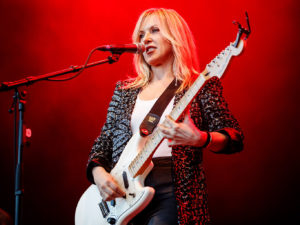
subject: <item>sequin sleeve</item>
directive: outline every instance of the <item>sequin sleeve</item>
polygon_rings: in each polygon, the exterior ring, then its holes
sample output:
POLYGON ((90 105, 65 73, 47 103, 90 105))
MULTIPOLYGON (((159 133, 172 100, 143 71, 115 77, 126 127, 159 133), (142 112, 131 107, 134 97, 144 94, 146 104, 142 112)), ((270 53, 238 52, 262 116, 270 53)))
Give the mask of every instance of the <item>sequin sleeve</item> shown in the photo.
POLYGON ((122 96, 122 92, 120 88, 120 82, 118 82, 114 91, 114 93, 108 107, 106 120, 101 130, 100 135, 96 139, 89 155, 87 167, 87 177, 90 182, 95 183, 92 174, 92 169, 96 166, 102 166, 108 173, 111 169, 112 153, 112 142, 111 138, 116 126, 115 127, 115 122, 117 109, 120 105, 121 98, 122 96))
POLYGON ((241 151, 243 148, 243 140, 244 136, 242 131, 237 120, 229 110, 228 105, 223 96, 222 93, 223 88, 220 81, 218 77, 213 77, 208 81, 200 92, 198 96, 198 101, 200 101, 201 114, 202 116, 204 129, 211 132, 213 131, 217 131, 226 135, 229 139, 228 145, 224 149, 217 153, 223 153, 228 154, 241 151))

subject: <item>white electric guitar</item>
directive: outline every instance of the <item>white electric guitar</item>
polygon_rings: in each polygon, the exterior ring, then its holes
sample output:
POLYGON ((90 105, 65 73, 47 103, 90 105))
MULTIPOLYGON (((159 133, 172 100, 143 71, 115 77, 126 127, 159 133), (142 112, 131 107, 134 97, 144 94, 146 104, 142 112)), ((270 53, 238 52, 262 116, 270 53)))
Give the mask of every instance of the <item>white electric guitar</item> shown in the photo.
MULTIPOLYGON (((144 181, 147 176, 153 167, 151 160, 153 154, 163 139, 163 136, 157 128, 147 140, 142 149, 136 150, 141 138, 138 132, 130 139, 120 157, 118 162, 110 173, 126 193, 126 197, 122 198, 117 198, 112 201, 103 201, 96 185, 91 185, 84 193, 80 199, 77 206, 75 216, 75 225, 106 225, 110 224, 125 225, 135 216, 147 206, 152 199, 155 192, 153 188, 149 187, 144 187, 144 181)), ((249 30, 244 29, 238 23, 239 31, 236 40, 227 47, 213 60, 207 65, 205 71, 200 74, 193 84, 173 109, 170 115, 174 120, 177 120, 196 95, 207 80, 214 76, 221 78, 227 67, 231 58, 240 54, 244 46, 244 43, 240 36, 244 33, 247 38, 250 33, 248 18, 247 19, 249 30)))

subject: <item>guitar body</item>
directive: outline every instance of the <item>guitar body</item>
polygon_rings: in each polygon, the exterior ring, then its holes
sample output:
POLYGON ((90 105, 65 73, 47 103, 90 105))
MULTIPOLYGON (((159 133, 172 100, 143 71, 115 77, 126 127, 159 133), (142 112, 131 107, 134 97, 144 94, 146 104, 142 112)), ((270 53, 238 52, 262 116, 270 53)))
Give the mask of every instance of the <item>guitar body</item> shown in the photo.
POLYGON ((130 140, 126 146, 117 164, 110 173, 126 193, 126 198, 116 198, 115 201, 102 201, 99 190, 96 185, 91 185, 84 193, 78 202, 75 214, 75 225, 103 225, 107 224, 126 225, 129 221, 149 204, 153 197, 155 192, 153 188, 149 187, 144 187, 144 180, 153 167, 152 161, 142 174, 137 176, 134 178, 128 168, 129 164, 137 154, 137 148, 142 139, 137 132, 130 140))

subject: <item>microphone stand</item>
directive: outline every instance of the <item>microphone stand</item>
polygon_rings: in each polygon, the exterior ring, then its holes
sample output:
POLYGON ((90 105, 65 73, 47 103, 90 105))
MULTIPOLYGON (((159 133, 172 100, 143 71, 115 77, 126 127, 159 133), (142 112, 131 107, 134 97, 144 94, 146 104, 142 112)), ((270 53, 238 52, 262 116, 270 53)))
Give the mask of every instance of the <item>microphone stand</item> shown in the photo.
POLYGON ((120 56, 123 52, 112 52, 112 55, 107 57, 107 59, 94 62, 85 65, 77 66, 70 66, 70 68, 58 71, 36 76, 30 76, 23 79, 18 80, 11 82, 2 82, 0 85, 0 91, 8 91, 14 88, 15 92, 13 97, 13 101, 12 106, 9 111, 10 113, 14 113, 14 145, 15 159, 16 161, 16 151, 17 153, 17 163, 15 160, 15 217, 14 225, 19 225, 21 216, 21 201, 24 191, 21 180, 22 178, 22 156, 24 143, 24 134, 23 134, 25 130, 23 126, 24 112, 26 100, 26 91, 19 92, 18 87, 24 86, 28 86, 38 81, 45 80, 70 73, 74 73, 86 68, 97 66, 102 64, 107 63, 111 64, 118 61, 120 56))

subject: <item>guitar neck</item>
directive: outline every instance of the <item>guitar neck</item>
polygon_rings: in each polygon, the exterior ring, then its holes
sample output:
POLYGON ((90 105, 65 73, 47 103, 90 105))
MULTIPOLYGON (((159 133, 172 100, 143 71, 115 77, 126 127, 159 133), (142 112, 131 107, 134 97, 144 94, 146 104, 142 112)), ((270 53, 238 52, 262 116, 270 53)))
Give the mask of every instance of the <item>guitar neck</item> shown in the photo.
MULTIPOLYGON (((240 54, 243 48, 243 41, 239 41, 238 44, 231 44, 225 48, 222 52, 207 65, 205 70, 201 73, 184 95, 176 105, 170 114, 171 117, 176 121, 184 111, 190 103, 201 88, 205 82, 207 80, 214 76, 221 78, 225 71, 229 63, 232 56, 236 56, 240 54)), ((128 169, 133 177, 142 174, 148 166, 155 151, 163 139, 163 134, 157 128, 154 133, 150 137, 147 141, 145 145, 139 153, 136 156, 130 164, 128 169)))
MULTIPOLYGON (((148 164, 147 162, 150 162, 151 158, 158 146, 161 142, 163 140, 163 136, 160 130, 158 129, 157 128, 148 140, 142 149, 133 160, 130 164, 129 167, 129 172, 130 170, 132 176, 135 177, 138 175, 143 173, 146 168, 147 168, 148 164)), ((190 103, 201 88, 205 82, 205 81, 209 79, 209 77, 205 77, 205 76, 201 74, 197 78, 192 85, 176 105, 172 111, 171 110, 170 116, 176 121, 184 111, 186 108, 190 103)))

